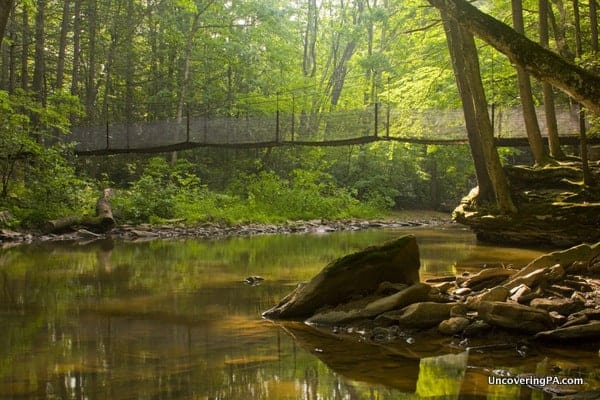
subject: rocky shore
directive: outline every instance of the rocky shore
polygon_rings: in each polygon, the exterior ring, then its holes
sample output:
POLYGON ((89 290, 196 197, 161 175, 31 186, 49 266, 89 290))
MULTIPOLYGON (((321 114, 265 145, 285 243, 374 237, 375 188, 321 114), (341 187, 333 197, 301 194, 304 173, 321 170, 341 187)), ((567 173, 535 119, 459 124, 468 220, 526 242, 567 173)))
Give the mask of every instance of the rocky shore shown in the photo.
MULTIPOLYGON (((454 211, 453 216, 456 221, 470 227, 476 234, 479 240, 493 243, 526 245, 537 244, 565 247, 585 242, 600 242, 600 186, 590 187, 583 186, 583 175, 580 163, 562 163, 541 168, 525 166, 506 166, 505 171, 510 184, 511 194, 519 212, 513 215, 500 214, 493 208, 478 202, 476 188, 464 198, 454 211)), ((590 172, 595 182, 600 182, 600 161, 590 163, 590 172)))
POLYGON ((341 231, 355 231, 380 228, 396 228, 420 226, 432 226, 450 223, 450 216, 445 217, 440 212, 433 216, 429 215, 401 220, 350 220, 330 221, 326 220, 292 221, 282 224, 253 224, 231 225, 220 223, 211 223, 189 226, 180 221, 157 225, 144 224, 140 225, 119 225, 106 234, 98 234, 85 229, 81 229, 60 234, 45 234, 40 231, 19 231, 7 229, 0 229, 0 246, 5 245, 25 244, 34 242, 90 240, 108 238, 136 241, 142 240, 184 238, 218 238, 236 236, 246 236, 272 234, 312 233, 323 233, 341 231))
POLYGON ((418 249, 414 236, 404 236, 392 242, 365 249, 332 262, 306 284, 301 284, 278 304, 263 314, 268 319, 299 319, 310 325, 328 328, 335 332, 355 332, 370 340, 394 341, 420 331, 464 338, 483 337, 491 333, 505 331, 521 335, 525 338, 540 341, 590 340, 597 341, 600 337, 600 243, 592 245, 584 244, 541 256, 520 270, 505 268, 484 268, 479 273, 435 278, 420 283, 418 249))

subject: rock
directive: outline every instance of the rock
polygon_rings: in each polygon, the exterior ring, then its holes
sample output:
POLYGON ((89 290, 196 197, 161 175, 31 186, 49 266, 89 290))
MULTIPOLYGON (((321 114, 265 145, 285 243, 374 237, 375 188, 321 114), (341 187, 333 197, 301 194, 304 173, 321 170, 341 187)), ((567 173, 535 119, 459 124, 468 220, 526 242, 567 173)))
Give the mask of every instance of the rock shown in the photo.
POLYGON ((567 317, 567 321, 562 324, 560 328, 565 328, 577 325, 581 325, 587 323, 589 320, 588 316, 584 313, 575 313, 567 317))
POLYGON ((375 293, 377 295, 385 295, 385 296, 393 294, 401 291, 407 288, 409 286, 405 284, 404 284, 388 282, 386 281, 387 282, 382 282, 377 289, 375 293))
POLYGON ((539 332, 535 336, 536 339, 549 340, 563 340, 586 339, 600 339, 600 321, 591 321, 585 324, 566 327, 562 327, 552 330, 539 332))
POLYGON ((482 302, 486 301, 499 302, 505 302, 509 294, 509 290, 502 286, 498 286, 491 289, 487 289, 487 290, 481 293, 471 297, 467 298, 466 304, 469 309, 476 310, 482 302))
POLYGON ((454 282, 443 282, 441 283, 433 284, 432 287, 436 289, 441 293, 447 293, 449 289, 456 287, 454 282))
POLYGON ((430 286, 424 283, 417 283, 401 291, 392 295, 376 300, 366 305, 362 313, 361 317, 372 317, 391 310, 402 308, 408 305, 419 302, 423 302, 428 299, 428 295, 431 290, 430 286))
POLYGON ((251 286, 257 286, 261 284, 264 280, 265 279, 261 276, 255 275, 245 278, 242 282, 245 284, 251 286))
POLYGON ((549 315, 554 323, 555 325, 560 326, 564 324, 567 320, 567 317, 555 311, 551 311, 550 310, 549 315))
POLYGON ((490 268, 484 269, 469 278, 460 285, 463 287, 475 288, 478 287, 482 288, 485 287, 490 287, 485 285, 486 281, 491 281, 496 282, 499 280, 503 280, 517 273, 517 270, 513 270, 499 267, 500 268, 490 268))
POLYGON ((470 323, 469 318, 463 317, 458 316, 456 317, 452 317, 448 319, 441 322, 438 326, 438 331, 444 335, 451 336, 458 333, 463 331, 470 323))
POLYGON ((347 323, 354 320, 372 318, 387 311, 395 309, 400 309, 411 304, 428 300, 431 287, 424 283, 416 283, 397 293, 371 302, 365 305, 364 301, 351 302, 340 306, 341 307, 315 313, 314 315, 306 320, 307 324, 330 325, 343 323, 347 323))
POLYGON ((456 295, 457 296, 462 296, 469 295, 472 291, 473 290, 467 287, 463 287, 455 290, 452 294, 456 295))
POLYGON ((473 337, 480 336, 484 334, 492 328, 490 324, 478 319, 473 322, 469 325, 463 330, 463 335, 467 337, 473 337))
POLYGON ((530 306, 548 311, 549 312, 554 311, 560 314, 565 315, 569 315, 576 312, 584 309, 585 307, 583 302, 577 300, 565 299, 557 299, 537 298, 530 301, 530 306))
POLYGON ((433 327, 437 325, 442 321, 449 318, 450 311, 452 304, 445 303, 425 302, 412 304, 400 310, 389 311, 380 315, 376 318, 376 322, 383 325, 399 325, 400 327, 425 329, 433 327))
POLYGON ((522 331, 528 333, 535 333, 551 329, 554 327, 552 320, 547 311, 519 304, 499 302, 481 302, 478 309, 479 316, 486 322, 493 325, 508 329, 522 331))
POLYGON ((460 316, 465 317, 469 311, 468 307, 464 304, 459 303, 453 305, 450 311, 450 316, 452 317, 456 317, 460 316))
POLYGON ((415 237, 410 234, 379 246, 374 246, 338 259, 329 264, 306 284, 286 296, 279 304, 263 313, 265 318, 299 318, 311 316, 317 310, 325 306, 334 307, 345 302, 358 295, 370 294, 376 291, 380 284, 385 281, 407 284, 411 285, 419 281, 419 269, 420 265, 419 252, 415 237))
POLYGON ((522 303, 521 298, 530 293, 531 293, 531 288, 528 286, 524 284, 520 284, 520 285, 510 290, 510 300, 520 303, 522 303))
POLYGON ((513 276, 509 281, 502 285, 511 290, 523 284, 532 287, 536 286, 543 280, 547 282, 554 282, 560 279, 565 275, 565 271, 558 263, 550 267, 541 267, 531 270, 527 274, 522 274, 521 271, 513 276))
POLYGON ((575 246, 565 250, 552 252, 541 256, 531 262, 511 278, 514 280, 523 277, 532 273, 552 266, 559 265, 565 270, 573 263, 577 261, 590 260, 600 255, 600 242, 593 245, 583 244, 575 246))

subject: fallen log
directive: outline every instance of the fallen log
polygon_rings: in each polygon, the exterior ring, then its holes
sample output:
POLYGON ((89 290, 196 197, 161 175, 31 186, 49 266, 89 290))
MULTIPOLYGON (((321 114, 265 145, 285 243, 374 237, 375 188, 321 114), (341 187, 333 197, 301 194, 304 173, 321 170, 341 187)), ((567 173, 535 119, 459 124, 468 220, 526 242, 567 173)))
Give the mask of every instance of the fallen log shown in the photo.
POLYGON ((113 216, 111 206, 109 200, 112 194, 112 189, 104 189, 96 204, 95 208, 96 216, 81 216, 73 215, 54 220, 50 220, 45 223, 42 229, 45 234, 56 233, 62 233, 76 231, 81 228, 85 228, 94 233, 107 233, 115 227, 116 223, 113 216))

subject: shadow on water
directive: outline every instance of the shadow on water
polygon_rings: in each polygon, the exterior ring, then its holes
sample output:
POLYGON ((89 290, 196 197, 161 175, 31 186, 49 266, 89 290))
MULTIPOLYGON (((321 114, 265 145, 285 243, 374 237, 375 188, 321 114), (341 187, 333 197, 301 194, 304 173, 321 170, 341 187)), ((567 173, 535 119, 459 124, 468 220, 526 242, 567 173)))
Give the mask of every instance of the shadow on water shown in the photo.
POLYGON ((467 352, 459 339, 415 337, 414 344, 400 341, 379 343, 354 335, 342 336, 292 323, 279 325, 260 319, 260 313, 275 303, 298 282, 314 275, 328 262, 340 256, 408 232, 416 235, 420 245, 423 275, 443 275, 498 262, 522 265, 543 252, 533 249, 498 248, 478 245, 469 231, 444 227, 307 235, 284 235, 231 238, 219 240, 178 240, 137 243, 104 241, 89 243, 48 243, 0 250, 0 387, 0 398, 149 399, 424 399, 544 399, 544 392, 518 385, 489 386, 486 378, 495 371, 513 374, 528 373, 586 377, 586 389, 600 389, 597 348, 538 348, 533 346, 525 357, 513 347, 482 351, 480 347, 490 341, 468 343, 474 349, 467 352), (250 275, 262 275, 266 280, 259 286, 244 285, 241 280, 250 275))

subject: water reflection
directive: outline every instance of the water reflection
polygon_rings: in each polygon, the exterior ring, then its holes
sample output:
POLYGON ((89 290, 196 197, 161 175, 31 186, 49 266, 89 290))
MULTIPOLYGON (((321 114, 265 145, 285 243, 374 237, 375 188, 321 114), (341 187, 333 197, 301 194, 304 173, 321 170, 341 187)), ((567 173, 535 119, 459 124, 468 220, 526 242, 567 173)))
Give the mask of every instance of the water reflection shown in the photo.
MULTIPOLYGON (((515 359, 515 352, 469 353, 464 369, 464 351, 449 341, 420 338, 411 346, 386 345, 343 341, 331 333, 313 331, 301 325, 280 326, 260 319, 260 313, 276 302, 300 280, 309 278, 334 258, 405 233, 391 230, 354 233, 266 236, 217 240, 182 240, 129 243, 106 241, 85 244, 69 243, 17 247, 0 251, 0 365, 0 397, 100 399, 152 398, 271 399, 379 399, 456 398, 456 393, 474 398, 538 398, 541 392, 519 387, 500 388, 487 385, 486 372, 498 368, 515 372, 549 371, 557 366, 563 374, 585 374, 589 387, 598 387, 598 349, 571 350, 541 349, 528 359, 515 359), (259 286, 244 285, 241 280, 250 275, 261 275, 267 279, 259 286)), ((468 231, 453 229, 407 229, 417 236, 420 245, 424 275, 453 274, 488 262, 523 264, 538 255, 540 251, 478 246, 468 231)))

